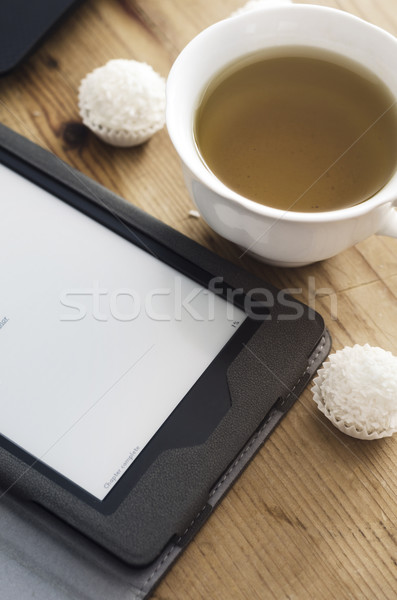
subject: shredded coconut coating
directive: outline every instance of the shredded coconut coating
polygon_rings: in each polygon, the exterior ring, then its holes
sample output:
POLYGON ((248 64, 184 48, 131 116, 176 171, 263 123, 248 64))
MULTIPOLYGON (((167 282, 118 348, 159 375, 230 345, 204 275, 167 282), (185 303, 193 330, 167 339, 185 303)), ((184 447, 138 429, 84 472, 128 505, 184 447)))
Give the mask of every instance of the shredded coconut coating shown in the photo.
POLYGON ((397 429, 397 358, 389 352, 377 347, 372 347, 367 344, 362 346, 347 347, 331 355, 314 381, 313 394, 319 409, 339 428, 349 434, 364 439, 372 439, 393 434, 397 429))
POLYGON ((112 60, 88 74, 81 82, 79 90, 79 108, 83 123, 104 140, 115 145, 135 145, 145 141, 165 125, 165 80, 148 64, 132 60, 122 59, 112 60))

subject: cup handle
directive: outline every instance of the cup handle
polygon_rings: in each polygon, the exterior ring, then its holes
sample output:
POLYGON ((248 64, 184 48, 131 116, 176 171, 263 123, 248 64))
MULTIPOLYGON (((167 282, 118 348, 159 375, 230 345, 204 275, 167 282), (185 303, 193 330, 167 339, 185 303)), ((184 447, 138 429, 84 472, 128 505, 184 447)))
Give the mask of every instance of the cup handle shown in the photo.
POLYGON ((383 235, 391 237, 397 238, 397 209, 392 207, 390 210, 387 220, 380 230, 376 231, 377 235, 383 235))

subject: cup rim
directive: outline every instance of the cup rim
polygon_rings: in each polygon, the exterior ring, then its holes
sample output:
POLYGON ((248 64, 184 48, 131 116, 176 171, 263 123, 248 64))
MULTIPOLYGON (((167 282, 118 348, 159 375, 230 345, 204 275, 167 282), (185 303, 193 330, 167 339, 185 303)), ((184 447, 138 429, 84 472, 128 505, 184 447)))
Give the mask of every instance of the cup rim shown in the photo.
POLYGON ((394 172, 387 182, 372 196, 353 206, 329 211, 313 212, 303 212, 280 209, 265 205, 250 199, 239 194, 227 186, 211 172, 201 158, 198 150, 195 146, 193 134, 191 140, 197 161, 186 160, 181 144, 174 130, 176 120, 175 115, 176 107, 172 107, 168 100, 171 93, 176 84, 177 72, 187 53, 216 31, 228 26, 229 21, 233 22, 237 20, 248 21, 260 13, 280 13, 301 12, 321 14, 333 14, 344 20, 349 21, 374 32, 393 42, 397 46, 397 38, 382 28, 352 14, 336 8, 318 5, 292 4, 290 5, 275 5, 259 7, 252 11, 228 17, 209 26, 193 38, 182 50, 171 67, 167 80, 166 124, 169 136, 181 160, 197 179, 228 202, 235 203, 255 214, 279 220, 318 223, 343 220, 357 217, 370 211, 377 206, 389 203, 395 205, 395 199, 387 192, 397 179, 397 165, 394 172))

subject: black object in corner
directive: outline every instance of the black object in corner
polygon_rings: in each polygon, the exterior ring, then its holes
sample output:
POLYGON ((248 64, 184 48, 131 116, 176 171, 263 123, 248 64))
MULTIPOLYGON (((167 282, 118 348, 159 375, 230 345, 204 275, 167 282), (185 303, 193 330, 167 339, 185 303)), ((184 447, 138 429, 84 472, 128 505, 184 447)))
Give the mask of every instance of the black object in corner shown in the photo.
POLYGON ((74 5, 82 0, 1 0, 0 5, 0 75, 5 74, 18 65, 28 53, 32 51, 42 38, 66 13, 74 5))

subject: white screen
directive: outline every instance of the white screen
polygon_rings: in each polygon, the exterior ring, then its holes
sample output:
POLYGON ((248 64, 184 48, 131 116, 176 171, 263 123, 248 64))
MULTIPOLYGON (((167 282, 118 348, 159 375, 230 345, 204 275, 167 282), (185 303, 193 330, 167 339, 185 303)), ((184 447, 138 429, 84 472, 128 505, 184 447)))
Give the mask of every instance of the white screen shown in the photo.
POLYGON ((245 319, 245 313, 162 262, 5 167, 0 165, 0 433, 99 499, 104 498, 245 319))

